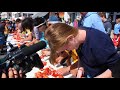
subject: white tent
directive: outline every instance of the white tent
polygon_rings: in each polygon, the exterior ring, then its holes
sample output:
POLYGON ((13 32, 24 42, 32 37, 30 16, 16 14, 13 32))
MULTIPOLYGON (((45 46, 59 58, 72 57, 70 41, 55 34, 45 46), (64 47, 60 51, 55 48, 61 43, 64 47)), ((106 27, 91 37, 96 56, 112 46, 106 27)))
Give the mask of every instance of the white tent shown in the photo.
POLYGON ((42 17, 49 13, 50 12, 38 12, 32 16, 33 19, 37 17, 42 17))

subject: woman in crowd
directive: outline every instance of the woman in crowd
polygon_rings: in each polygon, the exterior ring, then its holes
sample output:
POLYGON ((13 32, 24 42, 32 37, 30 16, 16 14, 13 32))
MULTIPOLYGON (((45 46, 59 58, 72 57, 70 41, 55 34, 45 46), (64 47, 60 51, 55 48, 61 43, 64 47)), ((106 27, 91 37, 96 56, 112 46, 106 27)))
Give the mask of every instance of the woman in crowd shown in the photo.
POLYGON ((33 37, 32 33, 33 29, 33 19, 31 18, 24 18, 26 19, 22 20, 21 24, 22 30, 22 35, 24 38, 23 40, 22 38, 20 42, 22 43, 26 41, 32 41, 33 37))
MULTIPOLYGON (((63 23, 52 24, 46 31, 45 29, 45 37, 48 42, 51 49, 51 56, 54 56, 50 58, 50 62, 53 63, 54 59, 53 58, 56 53, 61 53, 61 52, 66 50, 70 51, 71 50, 76 49, 79 56, 79 61, 78 70, 80 66, 84 68, 84 77, 97 78, 111 78, 112 76, 111 68, 116 62, 120 60, 120 54, 119 56, 110 37, 106 34, 98 30, 96 30, 93 28, 81 27, 78 29, 75 28, 63 23)), ((66 70, 70 71, 71 66, 66 70)))
POLYGON ((19 25, 21 24, 22 20, 18 18, 17 20, 16 18, 15 25, 15 29, 16 31, 20 29, 19 25))
POLYGON ((39 39, 40 41, 45 41, 47 43, 47 46, 46 49, 42 50, 42 54, 43 54, 43 56, 48 56, 50 54, 50 49, 49 49, 49 46, 47 40, 44 38, 44 32, 45 32, 45 30, 51 25, 55 23, 57 23, 60 22, 59 19, 56 16, 53 15, 53 16, 50 16, 49 19, 47 23, 44 17, 38 17, 34 19, 34 26, 35 26, 35 28, 38 28, 34 31, 35 36, 37 37, 32 43, 35 43, 37 40, 38 37, 39 37, 39 39), (38 35, 38 33, 40 34, 38 35), (40 31, 38 32, 38 31, 40 31), (38 30, 37 30, 38 29, 38 30), (37 31, 37 32, 36 32, 37 31), (38 36, 37 35, 38 35, 38 36))
MULTIPOLYGON (((66 70, 68 69, 66 68, 70 68, 68 67, 72 66, 72 68, 71 72, 75 77, 76 75, 74 72, 76 71, 76 67, 75 69, 77 62, 76 61, 78 60, 78 56, 75 49, 74 50, 68 51, 66 50, 61 53, 58 55, 59 54, 54 55, 55 59, 54 57, 54 63, 53 61, 54 65, 58 64, 59 66, 59 64, 64 66, 64 67, 57 70, 59 74, 60 72, 63 76, 64 75, 68 73, 71 73, 66 70), (71 59, 72 57, 72 61, 71 59)), ((53 15, 49 17, 47 24, 47 28, 46 29, 50 26, 57 23, 63 23, 54 15, 53 15)), ((43 56, 47 56, 50 55, 51 50, 49 49, 44 49, 46 50, 42 50, 42 54, 43 56)), ((40 28, 39 29, 40 31, 40 28)))
POLYGON ((120 47, 120 38, 119 40, 120 36, 120 18, 117 18, 116 20, 116 24, 114 26, 114 31, 113 32, 114 36, 113 40, 114 44, 116 47, 116 48, 120 47))
POLYGON ((5 41, 7 39, 9 32, 10 32, 8 26, 9 28, 9 20, 6 20, 5 23, 5 28, 4 32, 5 36, 5 41))

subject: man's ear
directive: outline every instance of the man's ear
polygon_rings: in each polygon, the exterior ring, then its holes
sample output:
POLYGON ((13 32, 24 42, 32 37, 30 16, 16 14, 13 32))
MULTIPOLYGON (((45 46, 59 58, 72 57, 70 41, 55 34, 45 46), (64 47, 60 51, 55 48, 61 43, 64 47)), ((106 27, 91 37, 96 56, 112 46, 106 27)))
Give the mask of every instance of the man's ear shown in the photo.
POLYGON ((72 41, 74 37, 73 35, 69 35, 67 38, 67 41, 72 41))

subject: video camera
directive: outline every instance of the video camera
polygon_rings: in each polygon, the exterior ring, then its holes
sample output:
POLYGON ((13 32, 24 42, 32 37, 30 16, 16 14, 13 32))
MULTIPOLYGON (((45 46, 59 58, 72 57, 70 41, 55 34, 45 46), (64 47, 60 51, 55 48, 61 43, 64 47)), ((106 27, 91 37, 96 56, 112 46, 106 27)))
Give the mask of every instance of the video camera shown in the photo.
POLYGON ((43 41, 41 41, 36 44, 29 46, 29 47, 25 45, 21 45, 21 46, 20 48, 16 47, 14 47, 11 45, 12 48, 10 49, 8 53, 4 58, 0 60, 0 71, 1 73, 3 69, 6 70, 8 70, 9 67, 12 67, 16 69, 16 70, 20 70, 18 69, 22 68, 24 74, 28 72, 34 67, 43 68, 44 66, 38 54, 36 53, 37 51, 42 49, 46 47, 46 43, 43 41))

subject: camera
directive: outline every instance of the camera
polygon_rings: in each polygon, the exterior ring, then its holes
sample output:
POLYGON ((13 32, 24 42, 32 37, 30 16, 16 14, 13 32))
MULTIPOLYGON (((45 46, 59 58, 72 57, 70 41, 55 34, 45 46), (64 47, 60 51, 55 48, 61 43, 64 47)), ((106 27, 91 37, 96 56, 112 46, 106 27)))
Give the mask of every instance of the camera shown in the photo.
POLYGON ((34 45, 27 47, 29 46, 23 45, 19 48, 16 46, 17 47, 12 47, 9 51, 7 55, 2 59, 0 61, 0 72, 2 72, 2 70, 8 70, 9 67, 13 67, 14 68, 18 71, 19 71, 21 67, 24 74, 32 70, 33 67, 43 68, 44 66, 39 56, 36 52, 37 51, 44 48, 45 46, 46 48, 46 43, 42 41, 34 45))

